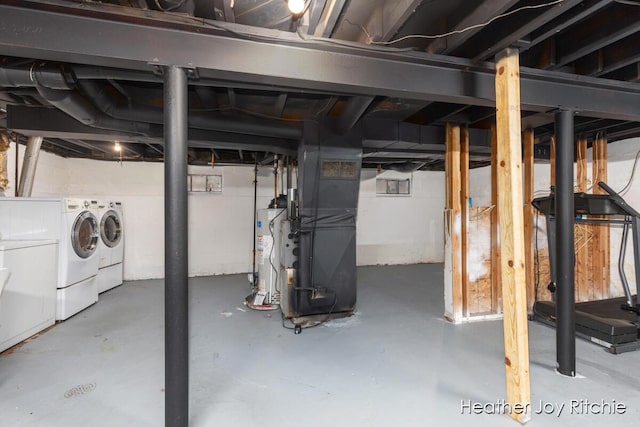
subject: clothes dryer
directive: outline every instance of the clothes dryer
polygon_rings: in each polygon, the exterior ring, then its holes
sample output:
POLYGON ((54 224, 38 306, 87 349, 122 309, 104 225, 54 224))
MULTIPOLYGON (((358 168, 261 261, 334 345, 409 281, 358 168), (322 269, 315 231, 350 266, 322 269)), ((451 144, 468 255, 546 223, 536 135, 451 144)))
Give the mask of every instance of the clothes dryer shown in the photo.
POLYGON ((123 215, 122 203, 115 201, 98 201, 99 212, 98 219, 99 217, 100 238, 98 244, 99 263, 98 278, 98 292, 101 293, 122 284, 123 280, 124 240, 123 215))

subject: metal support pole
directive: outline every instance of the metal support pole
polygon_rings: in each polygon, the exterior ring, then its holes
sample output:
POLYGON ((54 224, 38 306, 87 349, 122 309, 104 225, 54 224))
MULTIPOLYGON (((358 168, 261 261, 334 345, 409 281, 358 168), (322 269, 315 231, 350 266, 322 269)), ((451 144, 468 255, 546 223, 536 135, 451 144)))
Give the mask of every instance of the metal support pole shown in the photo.
POLYGON ((257 208, 258 166, 258 162, 257 158, 258 154, 254 151, 254 179, 253 183, 254 187, 253 208, 253 233, 252 237, 253 245, 253 249, 252 253, 253 257, 252 262, 252 276, 251 281, 252 289, 257 289, 258 284, 257 284, 256 261, 257 227, 257 208))
MULTIPOLYGON (((19 155, 20 151, 19 146, 19 137, 15 135, 15 166, 14 170, 15 178, 14 183, 17 184, 19 181, 19 155)), ((14 185, 14 196, 18 198, 18 186, 19 185, 14 185)))
POLYGON ((635 305, 636 310, 640 310, 640 219, 635 215, 631 217, 633 238, 634 264, 636 284, 636 293, 637 297, 636 306, 635 305))
POLYGON ((188 347, 188 230, 187 175, 187 137, 188 89, 186 72, 178 67, 173 66, 164 68, 165 78, 164 82, 165 190, 165 427, 187 427, 189 422, 189 370, 188 347))
POLYGON ((31 197, 35 176, 39 154, 43 139, 43 136, 34 136, 29 137, 24 155, 17 196, 22 197, 31 197))
POLYGON ((552 298, 555 303, 556 300, 556 295, 555 291, 557 283, 556 262, 556 221, 555 217, 550 215, 546 215, 546 219, 548 242, 548 247, 550 270, 550 280, 554 287, 553 289, 552 298))
POLYGON ((555 114, 556 156, 556 187, 555 198, 556 238, 556 258, 555 267, 557 276, 556 307, 557 369, 560 374, 573 377, 575 373, 575 298, 574 291, 575 287, 574 278, 574 203, 573 180, 574 145, 574 122, 573 111, 561 110, 555 114))
MULTIPOLYGON (((618 261, 618 270, 627 302, 628 307, 633 307, 633 301, 631 292, 630 288, 624 269, 625 259, 628 239, 629 229, 629 224, 625 223, 623 227, 621 241, 620 251, 618 261)), ((638 252, 635 249, 634 254, 638 252)), ((628 216, 626 218, 630 220, 628 216)))

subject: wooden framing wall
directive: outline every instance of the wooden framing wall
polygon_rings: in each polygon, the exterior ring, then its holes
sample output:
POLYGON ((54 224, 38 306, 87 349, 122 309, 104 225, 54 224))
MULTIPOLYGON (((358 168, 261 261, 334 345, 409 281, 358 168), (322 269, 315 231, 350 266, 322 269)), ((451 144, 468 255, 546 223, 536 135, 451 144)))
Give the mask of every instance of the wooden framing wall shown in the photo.
POLYGON ((447 129, 446 154, 445 164, 446 174, 445 240, 445 317, 455 323, 466 321, 475 318, 493 315, 493 292, 490 239, 492 207, 471 207, 469 203, 469 132, 466 126, 448 124, 447 129))
POLYGON ((447 124, 446 128, 445 159, 445 170, 446 200, 444 216, 445 234, 445 317, 455 323, 460 322, 463 317, 462 255, 462 239, 461 162, 461 131, 459 125, 447 124))

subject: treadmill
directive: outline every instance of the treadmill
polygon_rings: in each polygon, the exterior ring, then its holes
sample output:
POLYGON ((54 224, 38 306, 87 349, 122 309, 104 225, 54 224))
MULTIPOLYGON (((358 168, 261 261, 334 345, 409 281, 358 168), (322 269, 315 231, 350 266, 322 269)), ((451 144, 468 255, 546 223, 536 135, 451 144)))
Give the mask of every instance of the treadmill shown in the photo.
MULTIPOLYGON (((624 297, 585 302, 575 304, 575 316, 576 334, 581 337, 604 347, 614 354, 640 349, 640 307, 637 296, 640 290, 640 213, 627 204, 623 198, 603 182, 597 183, 607 194, 574 193, 575 223, 621 224, 623 228, 620 252, 618 262, 618 268, 625 295, 624 297), (636 285, 636 295, 632 295, 624 269, 625 255, 630 230, 632 235, 636 285), (602 219, 585 218, 584 215, 607 217, 602 219)), ((534 199, 531 204, 546 217, 551 275, 551 282, 548 287, 554 297, 554 301, 536 301, 533 308, 534 319, 555 327, 556 313, 555 301, 556 265, 555 195, 548 196, 534 199)))

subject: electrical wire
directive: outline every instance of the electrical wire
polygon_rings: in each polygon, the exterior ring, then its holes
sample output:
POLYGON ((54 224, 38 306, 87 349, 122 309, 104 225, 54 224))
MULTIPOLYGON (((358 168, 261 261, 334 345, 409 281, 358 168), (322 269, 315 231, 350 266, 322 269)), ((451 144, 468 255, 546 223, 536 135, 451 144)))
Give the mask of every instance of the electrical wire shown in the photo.
POLYGON ((638 162, 639 157, 640 159, 640 150, 636 153, 635 159, 633 165, 631 174, 629 179, 627 183, 623 188, 622 190, 618 191, 619 196, 624 196, 630 189, 635 175, 636 169, 638 162))
MULTIPOLYGON (((475 29, 485 27, 497 20, 520 12, 526 10, 544 8, 560 4, 566 0, 555 0, 550 2, 538 5, 532 5, 524 6, 496 16, 482 23, 472 25, 459 30, 455 30, 440 34, 430 35, 419 35, 417 34, 404 36, 399 38, 388 41, 374 41, 372 36, 361 24, 359 26, 363 32, 369 39, 369 43, 373 45, 389 45, 410 39, 435 39, 444 38, 452 35, 459 34, 475 29)), ((353 25, 357 25, 352 22, 349 22, 353 25)))
POLYGON ((627 0, 614 0, 615 2, 620 4, 636 6, 640 6, 640 3, 635 1, 627 0))
POLYGON ((175 4, 166 8, 165 8, 160 4, 160 0, 154 0, 155 4, 160 11, 166 12, 175 10, 183 6, 186 1, 187 0, 182 0, 175 4))
POLYGON ((323 38, 314 36, 305 35, 300 32, 300 27, 298 27, 296 33, 300 39, 308 43, 324 45, 335 45, 370 52, 379 52, 390 53, 413 52, 416 50, 412 47, 404 48, 396 48, 382 47, 364 44, 357 42, 340 40, 338 39, 323 38))
POLYGON ((495 208, 495 205, 492 205, 488 207, 479 212, 474 216, 469 218, 472 221, 478 221, 482 215, 489 212, 495 208))
MULTIPOLYGON (((337 293, 334 292, 334 301, 330 310, 326 317, 324 319, 317 323, 303 327, 301 325, 301 329, 308 329, 323 325, 329 321, 338 300, 337 293)), ((285 320, 284 313, 281 312, 282 326, 286 329, 295 330, 295 327, 289 327, 285 325, 285 320)), ((314 289, 312 288, 299 288, 302 289, 314 289)))
MULTIPOLYGON (((407 52, 414 52, 415 48, 397 48, 373 46, 351 41, 324 38, 320 37, 305 35, 300 32, 300 26, 298 26, 296 33, 301 40, 309 44, 324 45, 335 45, 368 52, 398 53, 407 52)), ((282 37, 270 36, 263 36, 245 33, 228 28, 222 25, 218 25, 204 18, 189 16, 182 17, 191 21, 193 21, 203 27, 208 27, 229 33, 241 39, 269 43, 279 43, 291 41, 282 37)))

